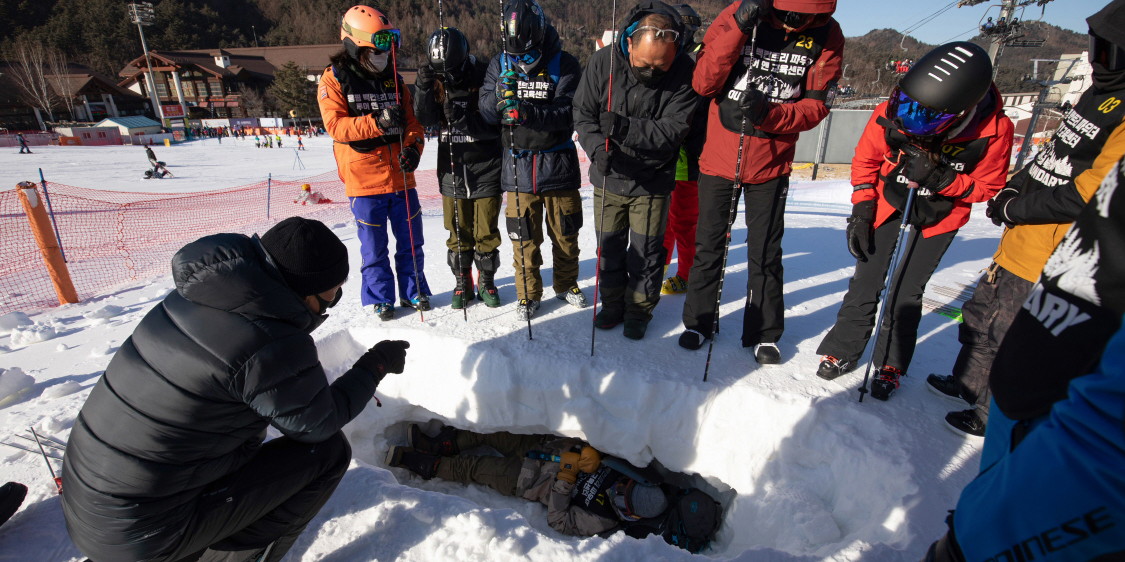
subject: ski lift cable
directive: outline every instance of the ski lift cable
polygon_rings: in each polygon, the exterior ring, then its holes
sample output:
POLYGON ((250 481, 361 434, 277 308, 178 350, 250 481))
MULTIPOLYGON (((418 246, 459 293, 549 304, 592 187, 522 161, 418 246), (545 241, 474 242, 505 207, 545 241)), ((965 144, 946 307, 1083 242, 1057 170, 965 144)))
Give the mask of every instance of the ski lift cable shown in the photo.
POLYGON ((956 6, 957 2, 955 1, 946 5, 935 12, 903 30, 902 34, 906 35, 918 29, 952 8, 956 6))
POLYGON ((948 43, 965 35, 969 33, 979 31, 979 26, 975 26, 961 33, 944 40, 938 44, 943 44, 948 43))

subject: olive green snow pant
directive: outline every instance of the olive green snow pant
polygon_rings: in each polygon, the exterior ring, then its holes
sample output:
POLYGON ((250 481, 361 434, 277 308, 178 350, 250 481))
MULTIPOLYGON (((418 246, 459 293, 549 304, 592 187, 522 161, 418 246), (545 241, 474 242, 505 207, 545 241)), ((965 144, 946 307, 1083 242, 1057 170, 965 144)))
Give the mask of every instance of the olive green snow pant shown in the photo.
POLYGON ((459 451, 468 451, 484 445, 491 447, 504 456, 458 456, 441 458, 435 476, 444 480, 481 484, 486 485, 506 496, 515 496, 517 484, 524 458, 527 452, 541 446, 546 439, 557 439, 557 437, 542 435, 518 435, 505 432, 486 434, 479 434, 459 429, 456 436, 456 444, 459 451))
POLYGON ((501 201, 501 196, 497 196, 472 199, 456 199, 442 195, 445 228, 450 232, 446 243, 448 250, 467 252, 475 251, 486 255, 499 247, 501 240, 498 225, 501 201), (454 201, 456 201, 458 224, 454 225, 453 216, 454 201), (460 248, 458 244, 458 233, 460 240, 460 248))
POLYGON ((626 319, 651 320, 653 311, 660 299, 660 291, 666 251, 663 245, 668 213, 669 195, 623 196, 610 192, 604 195, 604 211, 602 201, 604 189, 594 188, 595 228, 601 248, 600 267, 600 288, 603 306, 607 309, 622 310, 626 319))
POLYGON ((543 262, 541 249, 544 239, 543 223, 545 219, 548 234, 552 242, 553 272, 553 287, 556 294, 562 294, 577 286, 579 267, 579 248, 578 235, 583 222, 581 198, 579 190, 559 190, 538 194, 507 192, 506 223, 509 237, 512 241, 517 294, 519 299, 542 300, 543 284, 540 268, 543 262))

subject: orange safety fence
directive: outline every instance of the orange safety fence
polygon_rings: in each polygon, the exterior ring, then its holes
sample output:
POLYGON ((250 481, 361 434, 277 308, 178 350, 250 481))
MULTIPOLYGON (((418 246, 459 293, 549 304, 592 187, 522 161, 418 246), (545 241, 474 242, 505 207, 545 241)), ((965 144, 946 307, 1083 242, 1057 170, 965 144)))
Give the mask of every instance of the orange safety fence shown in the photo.
MULTIPOLYGON (((353 221, 344 187, 335 170, 302 180, 261 182, 224 190, 171 194, 103 191, 47 182, 50 207, 72 281, 80 300, 100 295, 119 285, 168 273, 172 255, 188 241, 219 232, 262 233, 282 219, 297 215, 322 221, 330 226, 353 221), (333 202, 325 204, 303 205, 294 203, 304 182, 333 202)), ((0 189, 0 286, 0 313, 57 306, 59 302, 15 188, 0 189)), ((415 173, 419 198, 424 212, 442 213, 436 171, 428 170, 415 173)), ((586 186, 588 161, 580 150, 581 174, 586 186)), ((35 184, 40 197, 44 196, 42 184, 35 184)))

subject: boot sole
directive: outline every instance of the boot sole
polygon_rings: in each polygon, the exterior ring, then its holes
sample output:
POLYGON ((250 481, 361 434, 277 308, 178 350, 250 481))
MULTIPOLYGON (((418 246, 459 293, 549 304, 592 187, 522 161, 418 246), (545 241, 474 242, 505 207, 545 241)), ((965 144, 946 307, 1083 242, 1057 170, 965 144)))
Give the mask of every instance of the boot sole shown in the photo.
POLYGON ((962 398, 951 396, 943 392, 936 388, 927 381, 925 385, 930 392, 949 401, 959 405, 962 405, 968 408, 975 408, 975 405, 969 403, 962 398))

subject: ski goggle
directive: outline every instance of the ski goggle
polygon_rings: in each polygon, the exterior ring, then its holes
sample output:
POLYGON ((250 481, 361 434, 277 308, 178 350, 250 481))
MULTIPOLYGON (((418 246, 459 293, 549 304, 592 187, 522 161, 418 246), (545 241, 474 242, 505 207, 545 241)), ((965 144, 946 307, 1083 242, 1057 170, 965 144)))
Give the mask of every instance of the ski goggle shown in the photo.
POLYGON ((891 95, 887 108, 887 118, 900 124, 905 133, 915 136, 925 137, 938 135, 952 127, 958 120, 961 115, 960 113, 949 113, 929 108, 914 100, 896 86, 891 95))
POLYGON ((342 29, 357 40, 371 43, 378 51, 389 51, 393 47, 397 49, 401 44, 401 35, 399 29, 387 29, 374 32, 367 32, 353 27, 345 21, 342 24, 342 29))
POLYGON ((667 29, 663 29, 652 26, 641 26, 636 28, 630 33, 630 37, 645 31, 652 31, 655 41, 674 43, 679 39, 680 34, 678 31, 667 29))
POLYGON ((541 56, 539 49, 532 49, 526 53, 517 55, 518 54, 508 54, 517 62, 524 65, 531 65, 538 61, 541 56))
POLYGON ((1091 31, 1089 35, 1089 62, 1101 64, 1106 70, 1113 71, 1125 68, 1125 49, 1106 39, 1096 35, 1091 31))

